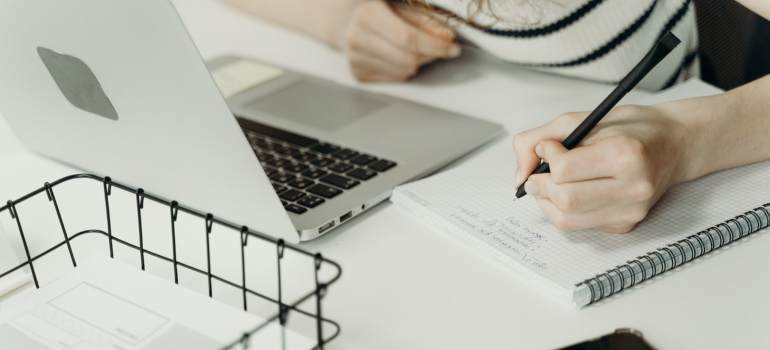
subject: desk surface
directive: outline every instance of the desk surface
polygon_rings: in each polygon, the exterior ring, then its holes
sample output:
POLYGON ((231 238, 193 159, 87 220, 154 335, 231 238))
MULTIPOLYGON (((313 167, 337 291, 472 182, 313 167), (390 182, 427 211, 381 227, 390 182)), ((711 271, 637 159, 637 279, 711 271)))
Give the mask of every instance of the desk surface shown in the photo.
MULTIPOLYGON (((628 326, 642 331, 653 345, 663 349, 699 349, 756 348, 770 344, 764 333, 770 324, 770 298, 766 297, 770 284, 765 276, 770 269, 770 260, 765 253, 770 240, 767 234, 759 234, 579 311, 540 293, 517 278, 387 202, 318 239, 301 245, 307 250, 320 252, 343 265, 343 278, 333 286, 325 300, 325 315, 342 324, 342 335, 330 344, 329 349, 511 349, 547 349, 566 345, 628 326)), ((255 58, 350 85, 392 95, 498 122, 504 125, 509 133, 476 153, 509 146, 512 134, 542 124, 564 111, 590 109, 610 91, 611 87, 525 71, 469 50, 459 59, 428 66, 415 81, 407 84, 356 84, 342 55, 306 37, 245 16, 213 0, 179 0, 174 2, 205 60, 224 54, 236 54, 255 58)), ((7 166, 0 168, 3 180, 0 186, 3 195, 13 199, 37 185, 75 171, 28 153, 0 118, 0 154, 7 166)), ((634 93, 629 98, 642 97, 645 93, 634 93)))

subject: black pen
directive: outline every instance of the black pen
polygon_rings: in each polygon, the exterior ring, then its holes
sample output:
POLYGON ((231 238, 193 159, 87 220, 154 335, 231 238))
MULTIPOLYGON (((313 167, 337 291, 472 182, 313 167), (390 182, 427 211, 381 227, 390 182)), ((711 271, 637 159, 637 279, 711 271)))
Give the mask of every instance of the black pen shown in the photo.
MULTIPOLYGON (((630 91, 657 65, 681 42, 674 34, 669 31, 663 36, 658 41, 649 52, 628 74, 611 93, 561 144, 568 150, 578 145, 582 140, 603 117, 630 91)), ((542 162, 532 174, 548 173, 550 170, 548 163, 542 162)), ((526 195, 524 187, 526 181, 520 185, 517 191, 515 200, 526 195)))

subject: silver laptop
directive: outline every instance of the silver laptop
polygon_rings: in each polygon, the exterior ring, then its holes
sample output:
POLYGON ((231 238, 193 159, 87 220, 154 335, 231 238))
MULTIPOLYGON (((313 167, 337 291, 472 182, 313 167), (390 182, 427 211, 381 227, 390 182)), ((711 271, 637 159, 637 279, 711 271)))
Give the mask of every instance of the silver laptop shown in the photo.
POLYGON ((129 184, 235 223, 290 242, 314 239, 388 198, 394 186, 428 174, 502 133, 500 125, 402 100, 349 88, 324 80, 237 57, 222 57, 205 65, 170 2, 155 0, 4 0, 0 6, 0 111, 20 138, 35 151, 62 162, 129 184))

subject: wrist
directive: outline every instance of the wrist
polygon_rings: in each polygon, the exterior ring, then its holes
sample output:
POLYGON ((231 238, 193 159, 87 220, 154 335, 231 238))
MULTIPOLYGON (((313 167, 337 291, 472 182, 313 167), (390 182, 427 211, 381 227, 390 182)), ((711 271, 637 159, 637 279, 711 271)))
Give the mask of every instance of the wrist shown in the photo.
POLYGON ((655 106, 665 117, 673 122, 675 131, 672 135, 673 144, 680 147, 678 166, 676 170, 676 174, 673 179, 675 184, 690 181, 727 167, 719 161, 725 159, 725 149, 718 146, 724 143, 720 140, 723 131, 730 127, 729 123, 730 118, 723 115, 726 109, 714 102, 715 97, 702 97, 665 103, 655 106))
POLYGON ((345 49, 345 39, 346 33, 354 14, 360 5, 370 1, 380 1, 378 0, 339 0, 330 12, 335 14, 334 19, 324 22, 325 26, 316 33, 316 37, 336 49, 341 50, 345 49))

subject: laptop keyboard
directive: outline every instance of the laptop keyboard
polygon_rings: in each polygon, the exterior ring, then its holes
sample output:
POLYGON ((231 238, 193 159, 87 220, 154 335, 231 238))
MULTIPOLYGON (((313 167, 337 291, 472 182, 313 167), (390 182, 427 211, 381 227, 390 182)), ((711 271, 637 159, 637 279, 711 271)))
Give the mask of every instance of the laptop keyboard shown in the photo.
POLYGON ((287 211, 297 214, 302 214, 323 204, 327 201, 396 166, 395 162, 346 148, 292 133, 249 120, 238 118, 237 119, 262 166, 287 211))

